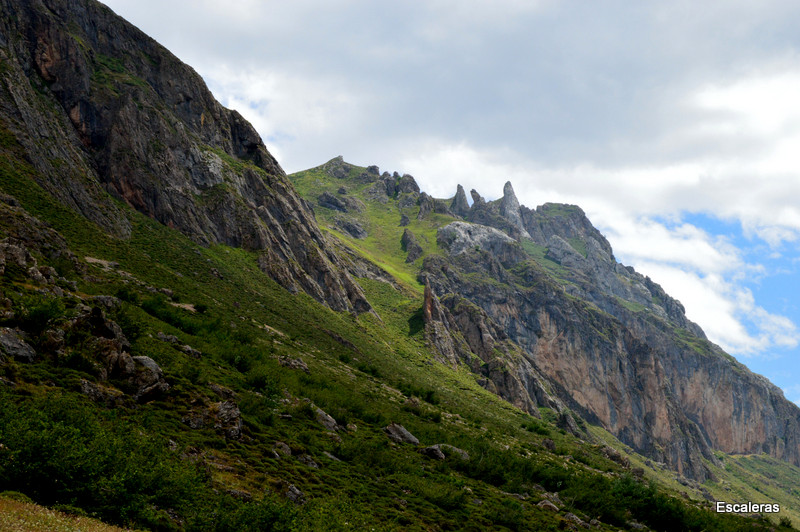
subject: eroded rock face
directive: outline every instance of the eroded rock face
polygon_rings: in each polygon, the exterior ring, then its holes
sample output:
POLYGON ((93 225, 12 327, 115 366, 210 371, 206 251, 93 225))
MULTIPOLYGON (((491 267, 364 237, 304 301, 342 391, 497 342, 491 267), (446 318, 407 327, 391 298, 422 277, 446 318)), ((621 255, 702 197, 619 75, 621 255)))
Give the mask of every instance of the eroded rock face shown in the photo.
POLYGON ((451 212, 460 217, 465 218, 468 216, 470 208, 467 200, 465 191, 462 185, 458 184, 457 187, 457 191, 451 203, 450 208, 451 212))
POLYGON ((478 224, 463 222, 453 222, 437 231, 437 240, 440 246, 448 250, 451 255, 460 255, 470 251, 485 251, 502 262, 520 261, 524 259, 525 255, 513 239, 497 229, 478 224))
POLYGON ((11 359, 22 362, 33 362, 38 357, 35 351, 24 339, 20 331, 5 327, 0 328, 0 365, 4 359, 11 359))
POLYGON ((503 197, 500 204, 499 210, 499 214, 505 218, 515 227, 520 231, 520 237, 531 238, 524 226, 520 212, 520 204, 514 192, 511 181, 505 183, 503 191, 503 197))
MULTIPOLYGON (((221 243, 264 252, 261 268, 290 291, 302 290, 335 309, 361 313, 370 309, 359 287, 340 269, 338 259, 319 230, 308 205, 300 199, 252 126, 236 112, 224 108, 213 98, 199 74, 100 3, 83 0, 0 0, 0 11, 15 14, 0 21, 0 34, 20 36, 0 44, 1 78, 10 91, 0 91, 0 119, 17 141, 24 158, 30 161, 36 181, 60 201, 118 237, 127 237, 131 224, 109 194, 166 225, 174 227, 201 244, 221 243), (47 106, 35 103, 48 99, 47 106)), ((331 171, 348 171, 341 164, 331 171)))
MULTIPOLYGON (((485 364, 474 370, 487 376, 486 387, 525 409, 548 403, 548 391, 557 410, 560 402, 591 422, 599 423, 634 449, 668 465, 684 475, 701 480, 709 477, 703 459, 715 462, 711 448, 731 453, 764 453, 800 464, 800 409, 783 398, 779 390, 728 357, 706 339, 699 328, 685 317, 682 306, 649 279, 615 262, 609 244, 576 206, 548 205, 533 211, 520 207, 521 217, 534 242, 543 248, 548 259, 561 266, 566 283, 560 285, 538 267, 532 266, 508 227, 509 219, 492 217, 495 203, 484 203, 476 192, 473 196, 492 227, 456 222, 439 230, 439 245, 450 253, 448 258, 426 257, 420 279, 430 285, 424 300, 431 302, 429 341, 449 360, 448 352, 465 361, 462 350, 478 355, 485 364), (498 358, 495 354, 504 350, 517 355, 498 358)), ((562 411, 563 427, 572 432, 580 431, 568 413, 562 411)))
MULTIPOLYGON (((505 334, 481 308, 467 300, 454 294, 447 294, 441 301, 435 294, 426 276, 422 278, 425 283, 423 306, 423 319, 425 323, 425 338, 440 356, 440 361, 449 365, 468 364, 474 373, 485 376, 479 384, 535 417, 540 417, 539 405, 561 410, 565 407, 547 392, 543 383, 545 379, 522 355, 519 347, 510 342, 505 334)), ((439 262, 435 257, 425 262, 429 269, 439 262)))

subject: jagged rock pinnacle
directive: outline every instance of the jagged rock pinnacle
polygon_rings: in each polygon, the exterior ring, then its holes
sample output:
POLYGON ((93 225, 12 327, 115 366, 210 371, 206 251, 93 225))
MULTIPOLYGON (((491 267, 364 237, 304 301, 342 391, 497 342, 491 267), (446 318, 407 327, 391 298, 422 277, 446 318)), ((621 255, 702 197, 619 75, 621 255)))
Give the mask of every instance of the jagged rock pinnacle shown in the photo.
POLYGON ((529 234, 524 227, 520 213, 520 205, 510 181, 507 181, 504 186, 503 193, 503 198, 500 205, 500 214, 520 230, 521 237, 531 238, 529 234))
POLYGON ((470 208, 467 200, 465 191, 462 185, 458 183, 456 194, 452 201, 450 206, 450 210, 455 214, 464 218, 468 215, 470 208))
POLYGON ((472 208, 475 208, 476 205, 481 205, 485 203, 485 201, 475 189, 472 189, 470 193, 473 200, 473 204, 472 208))

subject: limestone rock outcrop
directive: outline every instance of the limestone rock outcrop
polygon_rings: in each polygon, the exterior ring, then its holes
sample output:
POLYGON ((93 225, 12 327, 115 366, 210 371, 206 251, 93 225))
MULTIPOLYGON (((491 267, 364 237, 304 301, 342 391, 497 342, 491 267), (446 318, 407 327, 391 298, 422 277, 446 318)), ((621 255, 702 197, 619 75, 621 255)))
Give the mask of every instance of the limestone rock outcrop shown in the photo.
POLYGON ((401 238, 401 247, 407 254, 406 262, 411 263, 413 262, 423 255, 424 250, 419 244, 413 232, 406 228, 401 238))
POLYGON ((451 203, 450 208, 451 212, 462 218, 466 218, 469 213, 470 207, 467 200, 465 191, 462 185, 458 184, 457 187, 457 191, 451 203))

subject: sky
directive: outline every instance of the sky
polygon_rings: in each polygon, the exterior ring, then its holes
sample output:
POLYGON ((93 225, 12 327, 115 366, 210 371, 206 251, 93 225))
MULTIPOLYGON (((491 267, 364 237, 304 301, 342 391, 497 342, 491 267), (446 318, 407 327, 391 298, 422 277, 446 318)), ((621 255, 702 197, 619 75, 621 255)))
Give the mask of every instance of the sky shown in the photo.
POLYGON ((502 195, 503 184, 510 179, 521 203, 533 208, 548 201, 578 204, 609 240, 619 261, 652 278, 685 305, 687 316, 701 326, 711 340, 783 389, 787 398, 800 404, 800 71, 800 2, 789 0, 624 1, 518 0, 382 0, 105 0, 107 5, 165 46, 200 73, 219 101, 245 115, 288 173, 314 167, 338 155, 355 164, 412 174, 423 189, 436 197, 452 197, 459 183, 491 200, 502 195))

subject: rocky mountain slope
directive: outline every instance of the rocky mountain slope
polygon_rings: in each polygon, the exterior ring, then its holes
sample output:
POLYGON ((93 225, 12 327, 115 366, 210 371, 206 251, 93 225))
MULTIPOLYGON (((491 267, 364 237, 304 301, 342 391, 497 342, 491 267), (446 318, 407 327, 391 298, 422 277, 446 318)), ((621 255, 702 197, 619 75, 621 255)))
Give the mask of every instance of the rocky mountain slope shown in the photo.
POLYGON ((118 237, 128 237, 131 225, 112 197, 204 244, 223 243, 261 252, 261 267, 290 290, 303 290, 337 310, 364 311, 370 309, 358 286, 345 275, 318 230, 311 213, 286 182, 284 172, 265 147, 256 131, 237 112, 224 109, 212 96, 199 74, 98 2, 69 2, 61 0, 3 0, 0 30, 1 73, 0 115, 7 130, 24 146, 26 158, 36 170, 37 183, 67 205, 118 237))
POLYGON ((519 205, 509 184, 503 199, 489 203, 474 192, 471 207, 462 188, 451 201, 436 199, 421 191, 412 177, 349 165, 340 159, 288 179, 247 121, 216 103, 195 71, 94 0, 0 0, 0 500, 28 501, 130 527, 158 530, 454 530, 658 529, 671 530, 790 530, 790 518, 800 519, 799 468, 767 456, 731 456, 722 450, 752 449, 793 461, 793 411, 764 383, 717 351, 659 287, 615 263, 609 246, 575 207, 548 205, 534 211, 519 205), (716 392, 750 396, 753 403, 737 402, 729 433, 709 431, 724 412, 704 381, 733 374, 716 392), (711 500, 780 502, 781 515, 737 516, 710 512, 711 500), (765 423, 743 437, 736 416, 765 423), (746 410, 765 397, 774 403, 758 413, 746 410))
MULTIPOLYGON (((707 463, 716 464, 714 449, 733 454, 766 454, 800 465, 800 409, 785 399, 781 391, 764 378, 754 374, 707 340, 701 328, 687 319, 683 307, 652 280, 617 262, 608 241, 595 229, 578 206, 545 204, 533 210, 519 204, 510 182, 505 184, 501 198, 488 202, 473 189, 471 206, 461 185, 453 198, 438 201, 421 191, 411 175, 380 173, 376 167, 360 170, 338 158, 321 167, 292 177, 310 201, 317 200, 318 214, 357 247, 370 238, 393 238, 393 247, 403 249, 425 291, 424 314, 428 339, 447 363, 464 364, 483 377, 484 386, 535 416, 539 406, 571 409, 589 422, 599 424, 637 451, 701 482, 711 476, 707 463), (409 222, 430 219, 427 250, 422 250, 409 222), (384 225, 403 226, 401 239, 386 236, 384 225)), ((392 253, 382 252, 391 262, 392 253)))

